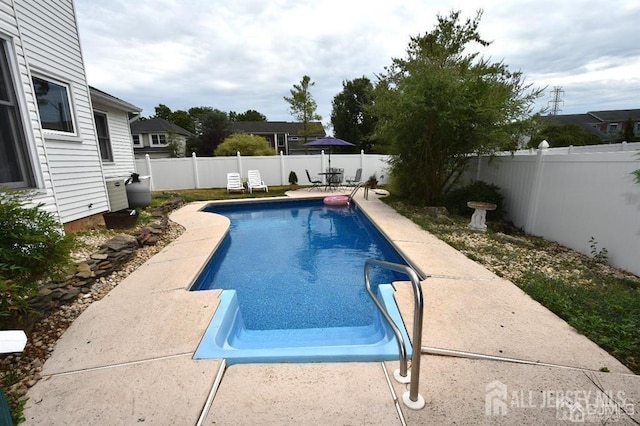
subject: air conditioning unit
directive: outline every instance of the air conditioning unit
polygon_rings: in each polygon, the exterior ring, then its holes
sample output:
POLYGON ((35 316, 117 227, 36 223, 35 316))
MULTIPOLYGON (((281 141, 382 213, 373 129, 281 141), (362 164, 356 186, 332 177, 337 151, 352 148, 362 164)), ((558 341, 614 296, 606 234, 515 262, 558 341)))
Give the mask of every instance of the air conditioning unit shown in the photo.
POLYGON ((110 211, 117 211, 129 208, 128 200, 127 195, 125 183, 126 178, 107 178, 105 180, 107 187, 107 191, 109 202, 110 207, 110 211))

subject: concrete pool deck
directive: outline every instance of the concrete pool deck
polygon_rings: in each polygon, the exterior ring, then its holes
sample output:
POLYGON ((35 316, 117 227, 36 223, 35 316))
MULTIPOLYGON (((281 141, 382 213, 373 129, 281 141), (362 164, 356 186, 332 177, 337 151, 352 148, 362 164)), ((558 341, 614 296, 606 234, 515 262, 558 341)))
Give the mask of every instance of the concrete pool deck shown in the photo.
MULTIPOLYGON (((199 211, 206 203, 192 203, 173 213, 170 218, 184 226, 187 231, 130 275, 100 301, 92 304, 64 333, 42 372, 43 379, 29 390, 25 412, 26 424, 158 424, 175 425, 393 424, 551 424, 600 420, 632 422, 621 410, 626 409, 636 421, 640 421, 640 376, 633 375, 627 368, 516 287, 429 234, 379 201, 374 193, 365 201, 361 191, 356 198, 363 210, 418 269, 431 276, 422 282, 425 302, 422 343, 431 353, 449 349, 451 356, 423 354, 420 371, 420 393, 426 401, 425 409, 412 411, 401 402, 408 385, 397 384, 392 376, 399 362, 290 364, 242 364, 225 367, 223 360, 195 360, 191 358, 217 306, 218 290, 191 292, 185 291, 227 230, 227 218, 199 211), (482 359, 482 355, 519 360, 523 362, 482 359), (620 405, 614 405, 599 389, 609 393, 620 405), (593 417, 608 410, 610 417, 593 417), (610 373, 597 371, 606 366, 610 373)), ((409 283, 396 283, 396 298, 408 330, 412 328, 413 302, 409 283)), ((301 190, 289 193, 290 197, 314 195, 301 190)))

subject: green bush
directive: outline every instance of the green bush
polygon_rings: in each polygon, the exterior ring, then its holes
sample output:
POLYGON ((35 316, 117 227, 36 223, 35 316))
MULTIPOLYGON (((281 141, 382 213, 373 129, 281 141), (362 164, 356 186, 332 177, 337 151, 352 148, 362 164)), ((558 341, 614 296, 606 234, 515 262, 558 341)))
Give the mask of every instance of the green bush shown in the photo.
POLYGON ((274 149, 270 147, 267 139, 261 136, 240 133, 236 133, 226 138, 216 149, 214 153, 215 156, 234 156, 238 151, 244 156, 259 156, 276 155, 274 149))
POLYGON ((65 235, 60 224, 52 214, 43 210, 41 205, 27 205, 30 193, 22 193, 3 190, 0 194, 0 324, 22 324, 28 312, 27 305, 27 298, 36 294, 41 280, 47 277, 55 278, 70 262, 70 253, 74 246, 74 237, 65 235))
POLYGON ((487 220, 494 221, 501 221, 504 215, 503 204, 503 196, 499 193, 500 189, 498 186, 481 181, 476 181, 470 184, 451 191, 445 196, 443 203, 450 213, 465 216, 471 216, 474 210, 467 206, 467 202, 472 201, 481 201, 496 204, 496 210, 487 212, 487 220))

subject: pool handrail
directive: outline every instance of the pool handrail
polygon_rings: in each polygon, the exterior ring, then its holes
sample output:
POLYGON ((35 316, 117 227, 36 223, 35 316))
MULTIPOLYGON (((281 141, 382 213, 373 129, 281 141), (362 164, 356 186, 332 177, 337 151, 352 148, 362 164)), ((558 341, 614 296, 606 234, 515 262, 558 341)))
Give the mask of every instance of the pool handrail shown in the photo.
POLYGON ((399 370, 395 376, 397 380, 403 383, 410 382, 410 390, 403 395, 403 401, 407 407, 417 410, 422 409, 425 405, 425 400, 419 393, 419 380, 421 353, 422 327, 423 317, 423 296, 419 278, 416 272, 410 266, 388 262, 376 259, 369 259, 365 262, 364 271, 365 287, 373 301, 389 324, 396 338, 400 354, 399 358, 400 364, 399 370), (373 292, 371 288, 369 273, 370 268, 374 266, 389 269, 397 272, 406 274, 411 281, 414 294, 413 344, 411 367, 411 374, 408 374, 407 363, 407 353, 406 344, 398 327, 373 292))
POLYGON ((352 200, 358 190, 363 186, 363 182, 358 182, 354 187, 349 196, 348 197, 348 203, 351 203, 352 200))

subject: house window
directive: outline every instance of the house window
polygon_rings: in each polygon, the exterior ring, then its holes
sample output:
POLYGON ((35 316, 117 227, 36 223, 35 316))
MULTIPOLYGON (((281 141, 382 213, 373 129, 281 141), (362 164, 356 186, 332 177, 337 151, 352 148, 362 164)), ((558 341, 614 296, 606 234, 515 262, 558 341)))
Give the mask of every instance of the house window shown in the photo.
POLYGON ((140 135, 136 134, 137 135, 132 135, 133 146, 136 147, 143 147, 143 145, 141 141, 140 135))
POLYGON ((166 146, 167 144, 166 139, 166 135, 162 134, 151 134, 151 146, 166 146))
POLYGON ((12 188, 22 188, 32 186, 32 178, 26 150, 26 140, 11 72, 7 46, 4 40, 0 39, 0 184, 12 188))
POLYGON ((32 77, 33 86, 35 91, 40 119, 43 129, 65 133, 75 133, 69 93, 69 87, 63 83, 59 83, 37 77, 32 77))
POLYGON ((618 123, 610 123, 609 126, 609 130, 608 128, 609 133, 613 133, 618 131, 618 123))
POLYGON ((113 162, 113 157, 110 140, 108 126, 107 115, 103 113, 97 112, 94 111, 94 118, 98 140, 101 157, 103 161, 108 162, 113 162))

